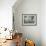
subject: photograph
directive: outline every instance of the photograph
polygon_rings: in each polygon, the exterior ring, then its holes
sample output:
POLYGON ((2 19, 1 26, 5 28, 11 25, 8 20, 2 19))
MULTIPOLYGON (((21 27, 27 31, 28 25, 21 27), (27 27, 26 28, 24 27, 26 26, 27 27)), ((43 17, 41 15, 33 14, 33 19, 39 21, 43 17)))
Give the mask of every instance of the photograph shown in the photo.
POLYGON ((37 25, 37 14, 22 14, 22 25, 28 26, 32 26, 37 25))

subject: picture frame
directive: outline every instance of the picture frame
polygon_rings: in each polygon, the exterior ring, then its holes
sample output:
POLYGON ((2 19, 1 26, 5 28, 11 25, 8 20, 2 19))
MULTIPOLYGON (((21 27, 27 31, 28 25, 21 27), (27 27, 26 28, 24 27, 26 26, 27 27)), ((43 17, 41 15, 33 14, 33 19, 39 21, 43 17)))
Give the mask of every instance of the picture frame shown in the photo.
POLYGON ((36 26, 37 24, 37 14, 22 14, 22 26, 36 26))

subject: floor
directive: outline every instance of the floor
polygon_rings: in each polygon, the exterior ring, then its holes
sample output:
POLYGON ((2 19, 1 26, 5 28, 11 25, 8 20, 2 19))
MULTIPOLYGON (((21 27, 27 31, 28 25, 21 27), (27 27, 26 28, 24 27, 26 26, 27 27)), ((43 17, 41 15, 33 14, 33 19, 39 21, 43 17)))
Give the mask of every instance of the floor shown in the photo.
POLYGON ((1 46, 16 46, 15 41, 15 39, 11 40, 5 40, 7 41, 1 44, 0 45, 1 46))

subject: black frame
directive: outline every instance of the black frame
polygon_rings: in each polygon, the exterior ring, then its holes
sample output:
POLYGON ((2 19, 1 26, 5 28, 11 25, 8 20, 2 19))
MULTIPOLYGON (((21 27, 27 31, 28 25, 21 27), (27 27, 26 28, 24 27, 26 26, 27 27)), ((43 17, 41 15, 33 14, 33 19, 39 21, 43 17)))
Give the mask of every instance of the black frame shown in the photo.
POLYGON ((22 26, 36 26, 37 24, 37 14, 22 14, 22 26), (24 24, 24 16, 28 16, 26 17, 31 16, 29 17, 34 16, 35 18, 35 24, 30 24, 32 23, 28 24, 24 24))

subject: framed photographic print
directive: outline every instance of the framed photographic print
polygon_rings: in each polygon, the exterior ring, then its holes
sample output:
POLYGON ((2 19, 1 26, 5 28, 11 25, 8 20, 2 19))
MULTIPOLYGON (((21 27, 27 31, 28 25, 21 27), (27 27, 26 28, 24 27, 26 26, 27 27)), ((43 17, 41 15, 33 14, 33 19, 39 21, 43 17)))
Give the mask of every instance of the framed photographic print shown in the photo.
POLYGON ((37 14, 22 14, 22 25, 27 26, 36 26, 37 24, 37 14))

